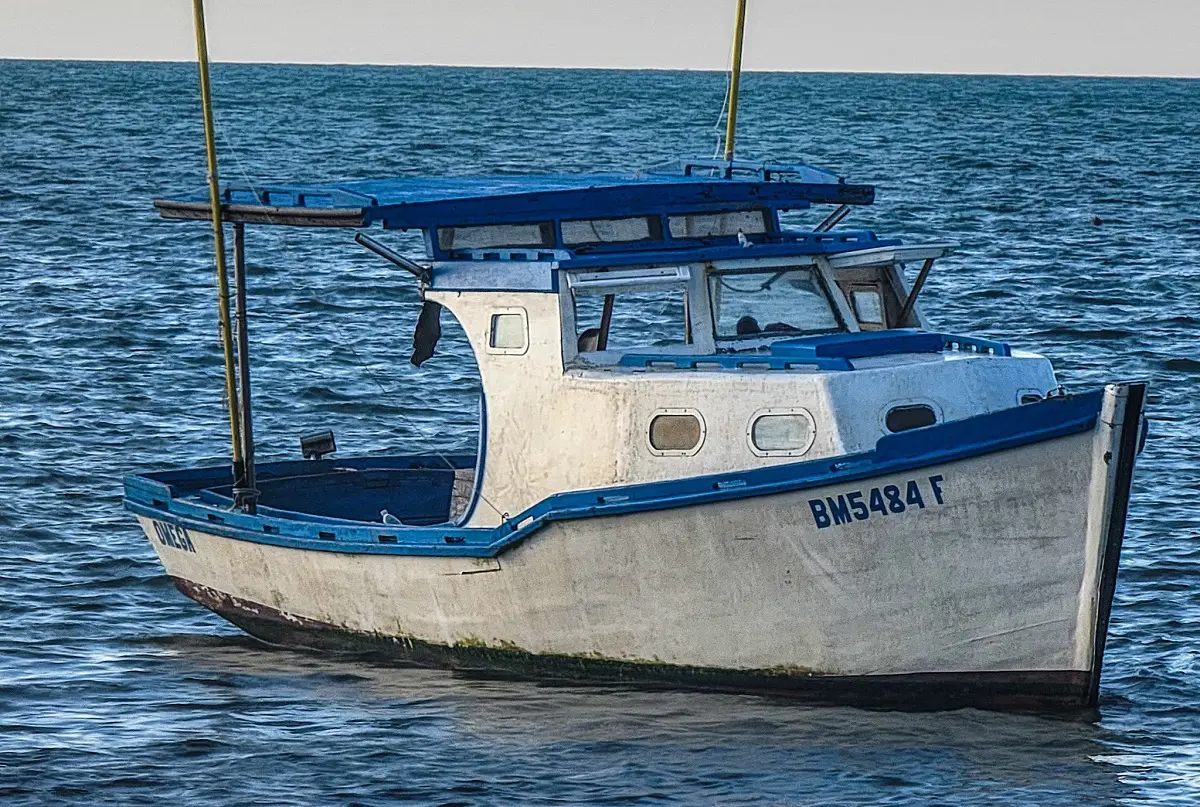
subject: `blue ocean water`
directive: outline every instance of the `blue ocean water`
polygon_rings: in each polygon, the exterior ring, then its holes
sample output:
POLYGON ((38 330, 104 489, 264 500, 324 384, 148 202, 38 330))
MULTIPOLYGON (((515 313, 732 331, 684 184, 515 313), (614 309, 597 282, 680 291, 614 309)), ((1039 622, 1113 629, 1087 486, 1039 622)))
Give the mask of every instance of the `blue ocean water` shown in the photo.
MULTIPOLYGON (((1140 459, 1098 716, 1066 719, 972 711, 918 714, 812 707, 753 697, 558 687, 470 678, 261 647, 175 592, 121 501, 121 476, 133 470, 222 463, 227 450, 209 235, 205 225, 159 222, 150 198, 203 185, 205 171, 193 65, 0 61, 0 442, 0 802, 16 804, 636 804, 1200 804, 1200 597, 1195 586, 1200 565, 1200 354, 1200 82, 1167 80, 751 74, 744 83, 739 154, 808 160, 879 186, 878 204, 847 222, 914 240, 953 240, 963 245, 928 281, 925 310, 941 328, 999 338, 1049 354, 1068 389, 1120 378, 1151 378, 1152 435, 1140 459)), ((724 77, 708 73, 216 65, 214 83, 225 177, 258 181, 400 175, 624 169, 711 150, 724 77)), ((251 229, 248 240, 259 455, 296 458, 298 434, 331 426, 344 453, 473 449, 477 386, 462 334, 449 327, 438 357, 417 371, 405 362, 417 310, 411 280, 351 243, 347 232, 251 229)))

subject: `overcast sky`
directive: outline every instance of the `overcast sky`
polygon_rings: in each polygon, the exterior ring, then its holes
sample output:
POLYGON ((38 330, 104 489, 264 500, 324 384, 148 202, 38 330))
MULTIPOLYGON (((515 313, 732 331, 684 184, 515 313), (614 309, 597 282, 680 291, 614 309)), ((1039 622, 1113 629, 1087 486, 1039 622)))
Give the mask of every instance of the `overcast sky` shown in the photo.
MULTIPOLYGON (((210 46, 215 61, 685 68, 723 70, 727 65, 735 0, 207 0, 210 46)), ((847 71, 1200 76, 1200 0, 753 0, 749 0, 745 63, 747 69, 847 71)), ((0 58, 194 60, 190 0, 0 0, 0 58)))

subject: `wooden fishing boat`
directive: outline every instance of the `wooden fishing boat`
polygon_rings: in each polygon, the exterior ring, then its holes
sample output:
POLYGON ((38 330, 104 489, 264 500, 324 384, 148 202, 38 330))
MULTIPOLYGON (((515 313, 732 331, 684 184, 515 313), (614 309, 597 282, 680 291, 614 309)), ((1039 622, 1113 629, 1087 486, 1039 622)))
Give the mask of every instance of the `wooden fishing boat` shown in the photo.
POLYGON ((810 166, 739 162, 729 151, 724 159, 687 161, 630 174, 398 179, 262 188, 218 184, 214 158, 210 191, 155 202, 165 218, 209 220, 234 229, 236 318, 224 312, 234 451, 232 466, 140 474, 126 479, 126 500, 180 591, 265 641, 292 646, 377 652, 415 663, 531 677, 783 694, 820 700, 911 707, 1073 708, 1095 706, 1135 459, 1144 438, 1144 382, 1064 393, 1047 358, 999 342, 939 332, 916 301, 935 262, 953 253, 949 243, 914 244, 837 226, 853 206, 873 203, 875 189, 810 166), (245 314, 244 227, 354 227, 358 241, 410 273, 423 301, 412 361, 418 365, 435 352, 440 319, 447 311, 464 327, 483 385, 479 446, 474 456, 446 456, 422 445, 399 457, 333 458, 332 434, 305 440, 306 460, 255 463, 245 314), (406 257, 365 232, 371 227, 424 232, 425 255, 406 257), (615 330, 616 311, 633 321, 650 312, 674 320, 674 339, 650 341, 642 329, 615 330), (833 213, 808 231, 786 228, 781 213, 830 204, 833 213))

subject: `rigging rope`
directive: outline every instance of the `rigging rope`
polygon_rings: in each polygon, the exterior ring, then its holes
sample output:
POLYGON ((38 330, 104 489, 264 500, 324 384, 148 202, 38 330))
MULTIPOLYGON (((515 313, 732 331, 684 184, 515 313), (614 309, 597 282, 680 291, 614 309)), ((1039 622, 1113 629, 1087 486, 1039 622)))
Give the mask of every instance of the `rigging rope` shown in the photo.
MULTIPOLYGON (((727 59, 725 91, 718 117, 714 125, 712 132, 715 139, 715 144, 713 156, 714 161, 722 155, 724 143, 724 123, 726 119, 732 86, 733 60, 732 48, 727 59)), ((718 169, 712 168, 709 173, 715 173, 718 169)))

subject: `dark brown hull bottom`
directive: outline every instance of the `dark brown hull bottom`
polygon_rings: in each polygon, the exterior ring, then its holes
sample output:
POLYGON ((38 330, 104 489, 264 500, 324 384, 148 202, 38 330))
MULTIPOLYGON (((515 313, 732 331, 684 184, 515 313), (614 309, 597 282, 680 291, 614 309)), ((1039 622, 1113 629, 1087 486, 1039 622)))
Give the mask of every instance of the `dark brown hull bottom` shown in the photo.
POLYGON ((624 662, 573 656, 544 655, 475 646, 451 646, 352 631, 286 614, 269 607, 233 598, 221 592, 178 578, 171 578, 180 591, 258 639, 273 645, 363 655, 422 666, 442 668, 476 675, 524 679, 548 683, 590 684, 766 695, 816 703, 913 710, 933 710, 971 707, 996 710, 1050 712, 1092 710, 1090 675, 1082 671, 1012 671, 981 673, 929 673, 898 675, 848 676, 810 675, 768 671, 747 671, 624 662))

